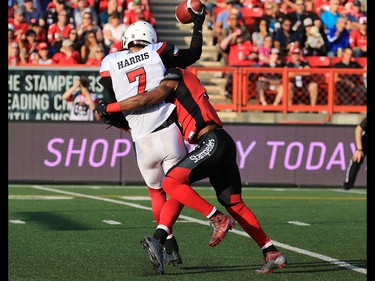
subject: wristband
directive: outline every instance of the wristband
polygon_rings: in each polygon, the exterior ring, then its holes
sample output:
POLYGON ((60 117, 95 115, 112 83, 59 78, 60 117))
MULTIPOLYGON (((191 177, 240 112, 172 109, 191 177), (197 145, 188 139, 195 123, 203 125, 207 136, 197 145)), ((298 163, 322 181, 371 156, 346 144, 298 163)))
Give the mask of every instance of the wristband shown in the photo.
POLYGON ((114 102, 116 103, 111 103, 107 105, 106 110, 109 113, 113 112, 117 112, 121 111, 120 102, 114 102))
POLYGON ((358 151, 363 151, 363 149, 355 149, 358 151))

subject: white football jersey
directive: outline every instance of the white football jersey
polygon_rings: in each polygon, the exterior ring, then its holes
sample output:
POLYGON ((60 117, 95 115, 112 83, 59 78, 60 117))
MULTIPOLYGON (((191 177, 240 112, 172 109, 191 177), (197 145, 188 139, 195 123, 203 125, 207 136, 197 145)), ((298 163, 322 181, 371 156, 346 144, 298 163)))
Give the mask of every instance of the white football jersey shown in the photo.
MULTIPOLYGON (((110 75, 112 80, 113 88, 117 101, 121 101, 125 99, 148 91, 157 87, 164 76, 166 69, 157 51, 161 48, 162 43, 148 45, 138 52, 134 52, 126 50, 108 54, 103 60, 100 67, 100 73, 101 77, 110 75)), ((167 119, 174 109, 175 105, 161 101, 163 102, 148 106, 140 110, 123 112, 129 124, 133 141, 136 141, 141 138, 150 133, 158 127, 167 119)))

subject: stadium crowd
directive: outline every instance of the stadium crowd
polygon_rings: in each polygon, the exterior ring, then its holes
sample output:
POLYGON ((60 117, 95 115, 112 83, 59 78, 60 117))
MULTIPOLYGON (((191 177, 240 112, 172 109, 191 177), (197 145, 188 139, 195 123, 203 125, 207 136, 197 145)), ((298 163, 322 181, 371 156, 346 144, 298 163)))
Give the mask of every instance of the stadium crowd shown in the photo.
MULTIPOLYGON (((299 52, 302 58, 309 56, 341 57, 344 50, 349 47, 353 50, 353 59, 367 56, 367 13, 363 3, 359 0, 202 0, 207 7, 206 26, 213 31, 213 44, 218 46, 218 59, 230 66, 267 66, 273 47, 279 50, 279 62, 285 64, 290 60, 293 53, 299 52)), ((97 67, 104 55, 121 49, 121 36, 130 24, 140 19, 147 21, 156 27, 156 20, 151 10, 152 2, 147 0, 8 0, 8 65, 33 64, 85 64, 97 67)))
POLYGON ((121 37, 129 25, 138 20, 146 20, 156 27, 156 21, 151 11, 148 0, 27 0, 8 0, 8 65, 36 64, 51 65, 55 64, 99 66, 101 61, 106 54, 120 50, 121 46, 121 37))

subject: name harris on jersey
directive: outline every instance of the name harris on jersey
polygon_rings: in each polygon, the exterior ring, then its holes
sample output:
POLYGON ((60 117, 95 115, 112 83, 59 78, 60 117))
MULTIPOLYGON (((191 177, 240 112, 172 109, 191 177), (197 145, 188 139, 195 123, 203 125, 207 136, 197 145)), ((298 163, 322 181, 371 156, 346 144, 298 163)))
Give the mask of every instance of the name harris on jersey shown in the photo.
POLYGON ((117 62, 118 70, 119 70, 123 68, 134 64, 145 60, 149 58, 150 56, 148 52, 144 52, 146 53, 137 54, 121 61, 119 61, 117 62))

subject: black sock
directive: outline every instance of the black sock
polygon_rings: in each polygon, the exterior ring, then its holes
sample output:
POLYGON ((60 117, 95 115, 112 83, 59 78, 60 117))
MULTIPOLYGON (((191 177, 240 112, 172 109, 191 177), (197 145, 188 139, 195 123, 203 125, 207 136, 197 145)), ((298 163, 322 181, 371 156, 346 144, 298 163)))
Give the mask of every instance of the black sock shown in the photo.
POLYGON ((270 246, 262 250, 263 254, 267 254, 265 253, 273 251, 278 251, 276 247, 273 245, 270 246))
POLYGON ((164 230, 160 228, 157 228, 153 234, 153 237, 158 240, 161 245, 164 245, 166 241, 166 239, 168 235, 168 233, 164 230))
POLYGON ((174 236, 170 239, 166 239, 165 244, 165 249, 168 254, 170 254, 174 251, 178 251, 179 249, 177 242, 174 236))

